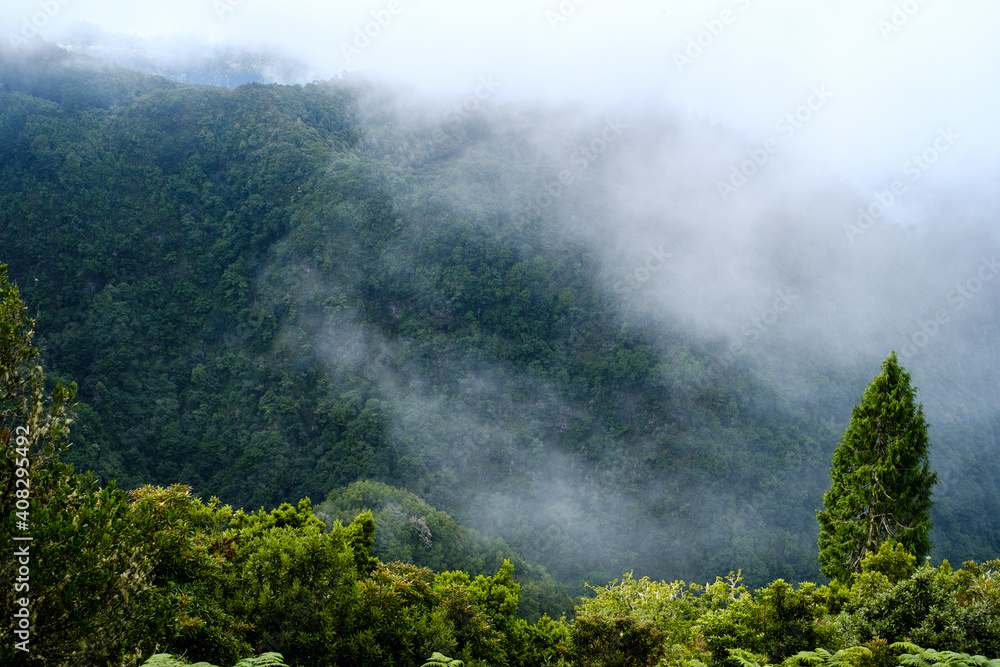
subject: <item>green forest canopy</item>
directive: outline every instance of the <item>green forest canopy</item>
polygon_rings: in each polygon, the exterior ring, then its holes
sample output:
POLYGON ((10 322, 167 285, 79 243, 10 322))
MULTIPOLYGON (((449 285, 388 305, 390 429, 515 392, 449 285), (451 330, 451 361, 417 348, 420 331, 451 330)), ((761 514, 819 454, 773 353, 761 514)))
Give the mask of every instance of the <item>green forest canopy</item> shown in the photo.
MULTIPOLYGON (((741 567, 750 584, 817 578, 814 508, 819 508, 833 447, 855 396, 843 387, 870 378, 869 368, 833 368, 819 395, 799 404, 752 369, 751 359, 718 362, 712 347, 665 319, 640 328, 630 324, 587 242, 564 235, 548 211, 510 205, 505 193, 529 191, 549 169, 501 119, 484 114, 460 125, 426 126, 398 115, 391 99, 360 79, 300 86, 246 85, 233 90, 182 85, 112 67, 67 68, 70 56, 52 47, 27 60, 3 53, 0 256, 39 314, 38 331, 50 377, 79 384, 70 461, 126 488, 181 483, 240 508, 273 507, 305 497, 320 498, 364 480, 404 489, 460 521, 493 536, 576 591, 584 581, 607 581, 627 571, 702 581, 741 567)), ((994 474, 967 484, 953 478, 950 493, 939 497, 937 555, 986 560, 997 552, 1000 492, 994 474)), ((991 438, 981 421, 934 443, 945 453, 969 430, 991 438)))

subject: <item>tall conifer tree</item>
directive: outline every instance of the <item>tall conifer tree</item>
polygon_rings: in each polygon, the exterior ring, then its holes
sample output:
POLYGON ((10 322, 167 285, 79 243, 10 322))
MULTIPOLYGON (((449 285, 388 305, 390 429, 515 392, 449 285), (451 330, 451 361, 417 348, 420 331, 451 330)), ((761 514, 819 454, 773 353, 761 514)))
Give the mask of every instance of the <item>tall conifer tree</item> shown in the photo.
POLYGON ((927 428, 921 405, 915 402, 915 389, 910 386, 910 376, 899 364, 893 351, 884 361, 881 373, 875 377, 864 393, 860 405, 853 408, 851 420, 833 456, 830 489, 824 496, 824 510, 817 513, 820 526, 819 541, 819 558, 823 574, 845 582, 851 573, 860 572, 862 559, 888 539, 897 542, 921 561, 932 548, 929 537, 932 488, 938 477, 930 468, 927 428))

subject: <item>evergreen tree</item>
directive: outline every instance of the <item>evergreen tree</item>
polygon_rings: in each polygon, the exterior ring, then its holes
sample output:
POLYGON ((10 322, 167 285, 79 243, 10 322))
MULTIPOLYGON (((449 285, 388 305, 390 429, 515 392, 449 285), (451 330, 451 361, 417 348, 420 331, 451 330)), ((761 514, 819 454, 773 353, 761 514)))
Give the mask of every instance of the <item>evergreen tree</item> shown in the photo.
POLYGON ((823 574, 845 582, 852 573, 860 572, 863 559, 886 541, 898 542, 921 562, 932 546, 929 538, 932 488, 938 478, 929 465, 927 427, 921 406, 915 402, 915 389, 910 386, 910 375, 899 365, 894 352, 882 363, 882 371, 865 390, 860 406, 854 406, 851 420, 833 456, 830 489, 824 496, 824 511, 819 511, 819 558, 823 574))

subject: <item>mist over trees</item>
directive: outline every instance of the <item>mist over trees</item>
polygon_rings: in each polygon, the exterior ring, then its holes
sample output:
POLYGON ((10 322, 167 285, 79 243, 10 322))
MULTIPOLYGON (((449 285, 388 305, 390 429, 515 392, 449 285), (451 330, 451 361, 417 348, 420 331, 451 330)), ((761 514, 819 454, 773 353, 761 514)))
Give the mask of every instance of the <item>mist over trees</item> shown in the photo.
MULTIPOLYGON (((834 334, 869 319, 855 308, 837 330, 819 328, 845 300, 817 292, 831 255, 807 235, 842 235, 840 227, 797 226, 787 210, 747 212, 757 244, 770 240, 780 275, 765 280, 751 272, 744 223, 679 214, 696 203, 681 173, 676 187, 637 205, 618 204, 652 177, 631 162, 658 135, 680 161, 691 161, 702 128, 684 130, 691 139, 639 119, 585 169, 544 209, 536 205, 580 147, 607 127, 607 118, 574 118, 565 140, 517 124, 527 110, 485 108, 459 123, 399 108, 396 92, 358 80, 297 87, 248 85, 232 90, 181 86, 124 72, 60 65, 69 55, 51 48, 29 62, 9 56, 4 68, 48 74, 6 78, 4 224, 0 228, 11 267, 38 311, 50 372, 80 385, 74 463, 128 486, 182 481, 239 506, 275 506, 298 495, 318 498, 362 478, 404 487, 460 519, 504 540, 563 580, 610 579, 625 569, 703 579, 741 566, 751 583, 816 576, 815 520, 832 451, 873 360, 866 352, 829 357, 802 347, 812 334, 839 350, 834 334), (81 76, 108 93, 102 106, 66 111, 58 95, 81 76), (720 256, 740 272, 741 291, 731 298, 711 290, 720 256), (656 198, 677 195, 666 216, 649 217, 656 198), (664 239, 653 262, 643 239, 664 239), (771 312, 777 294, 786 294, 787 312, 771 312), (740 332, 757 317, 754 339, 740 332), (664 231, 639 235, 656 220, 664 231)), ((937 542, 986 559, 997 533, 982 509, 994 501, 995 447, 983 446, 949 458, 949 448, 989 436, 987 394, 950 386, 945 402, 925 385, 925 399, 946 409, 933 461, 942 476, 935 523, 952 537, 937 542), (961 394, 966 418, 949 406, 961 394)), ((881 228, 868 231, 860 258, 830 244, 850 265, 880 254, 886 242, 931 261, 931 248, 881 228)), ((904 282, 921 279, 910 272, 884 284, 908 322, 904 282)), ((993 302, 984 295, 967 332, 980 338, 993 302)), ((938 378, 928 353, 907 363, 938 378)), ((890 274, 913 256, 888 257, 890 274)), ((537 128, 550 120, 534 111, 537 128)))
MULTIPOLYGON (((732 650, 749 650, 760 661, 782 661, 803 650, 861 645, 896 660, 886 641, 997 655, 995 556, 1000 545, 1000 453, 995 385, 997 299, 991 291, 967 287, 992 262, 991 237, 974 213, 955 222, 949 239, 926 242, 912 230, 876 224, 850 242, 842 229, 857 207, 858 195, 779 159, 720 210, 711 185, 739 142, 722 128, 698 120, 487 104, 456 119, 444 107, 358 76, 300 86, 247 84, 231 89, 178 84, 43 46, 27 55, 0 48, 0 260, 37 317, 35 341, 50 380, 57 407, 73 403, 71 443, 52 468, 52 529, 78 530, 55 513, 107 522, 115 547, 81 540, 65 561, 129 604, 59 613, 109 630, 85 650, 126 663, 128 640, 193 652, 224 665, 280 647, 288 663, 412 664, 438 651, 463 659, 523 665, 620 657, 733 664, 732 650), (861 419, 888 410, 906 417, 910 530, 862 539, 855 527, 826 526, 817 551, 816 514, 830 485, 849 492, 855 466, 885 463, 850 458, 873 436, 850 416, 886 349, 899 349, 853 413, 861 419), (927 429, 900 362, 916 377, 931 427, 927 429), (967 564, 923 566, 926 554, 967 564), (832 586, 785 583, 821 580, 820 560, 832 586)), ((826 515, 840 520, 860 510, 830 490, 826 515)))

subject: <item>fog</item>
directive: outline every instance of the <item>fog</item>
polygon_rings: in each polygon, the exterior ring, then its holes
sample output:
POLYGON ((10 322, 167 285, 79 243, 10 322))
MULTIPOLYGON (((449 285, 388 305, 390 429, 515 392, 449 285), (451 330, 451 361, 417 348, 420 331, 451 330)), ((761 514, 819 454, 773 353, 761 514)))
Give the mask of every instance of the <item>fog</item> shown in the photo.
MULTIPOLYGON (((444 186, 470 209, 550 212, 564 235, 591 243, 626 319, 637 328, 677 327, 693 334, 725 364, 744 358, 788 395, 807 400, 817 389, 815 375, 833 374, 856 401, 888 351, 896 349, 920 389, 930 422, 947 429, 959 414, 998 410, 1000 286, 997 179, 1000 174, 1000 44, 994 37, 1000 6, 986 0, 865 0, 680 2, 399 0, 330 5, 319 0, 179 0, 175 2, 12 0, 0 7, 0 25, 8 41, 37 32, 46 40, 167 75, 189 69, 208 54, 268 53, 261 77, 285 84, 359 75, 381 82, 372 94, 388 96, 409 132, 474 115, 498 129, 493 140, 473 148, 539 168, 538 181, 450 182, 444 186)), ((440 392, 393 371, 394 348, 349 318, 320 337, 333 372, 362 364, 384 394, 398 402, 400 440, 416 429, 440 434, 440 442, 457 442, 459 431, 471 434, 469 470, 505 447, 533 447, 505 441, 504 421, 524 418, 513 405, 498 403, 492 422, 450 406, 440 392)), ((580 497, 601 489, 551 451, 534 459, 544 515, 537 523, 557 525, 554 540, 587 511, 580 497)), ((528 510, 499 488, 483 489, 468 512, 479 525, 503 531, 505 518, 528 510)), ((482 384, 483 401, 497 398, 497 370, 469 362, 469 384, 482 384)), ((979 464, 972 444, 967 459, 942 465, 942 487, 979 464)), ((568 413, 551 387, 537 386, 539 412, 568 413)), ((842 405, 830 417, 846 418, 842 405)))
POLYGON ((652 1, 615 3, 587 0, 486 2, 439 0, 332 3, 315 0, 185 0, 138 3, 125 0, 9 0, 0 9, 0 24, 6 37, 37 31, 49 41, 67 41, 87 28, 151 39, 175 38, 179 47, 193 43, 273 50, 305 65, 299 79, 326 79, 347 71, 364 71, 403 81, 425 91, 466 95, 480 76, 493 76, 503 84, 496 101, 538 99, 672 109, 720 123, 745 135, 750 143, 776 135, 775 124, 806 102, 813 87, 825 86, 832 96, 782 147, 783 152, 801 154, 865 190, 894 175, 909 156, 924 149, 939 127, 952 125, 965 139, 932 176, 941 188, 975 181, 984 186, 995 174, 999 134, 995 119, 999 51, 990 28, 1000 19, 1000 6, 987 0, 823 1, 807 5, 789 0, 652 1))

